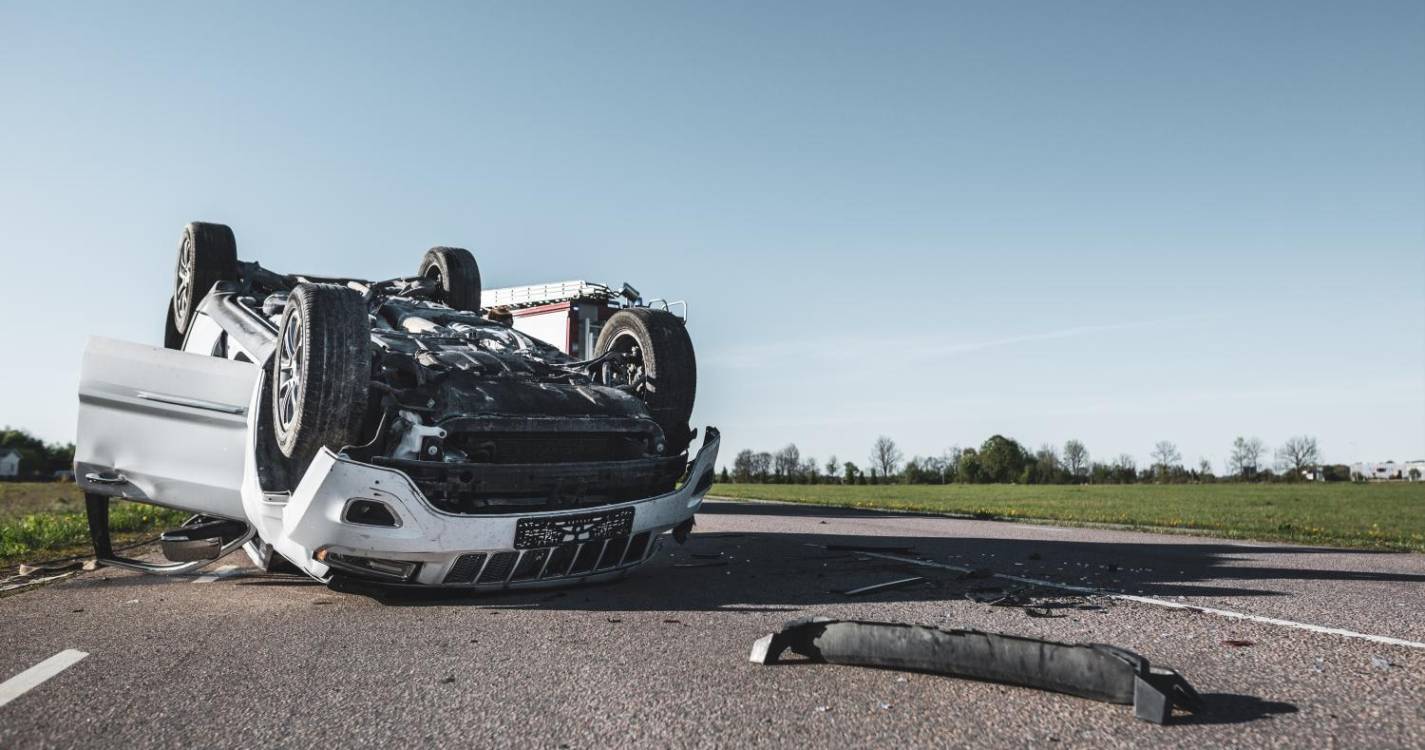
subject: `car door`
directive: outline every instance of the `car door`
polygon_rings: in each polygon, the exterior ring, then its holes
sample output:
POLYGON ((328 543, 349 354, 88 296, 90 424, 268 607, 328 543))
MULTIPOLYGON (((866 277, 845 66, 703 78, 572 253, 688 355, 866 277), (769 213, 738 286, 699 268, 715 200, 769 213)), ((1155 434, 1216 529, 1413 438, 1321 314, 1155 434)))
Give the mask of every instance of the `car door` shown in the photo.
POLYGON ((237 519, 244 519, 240 492, 248 433, 248 412, 260 370, 254 363, 96 337, 89 339, 82 362, 75 480, 88 492, 139 500, 193 512, 237 519))

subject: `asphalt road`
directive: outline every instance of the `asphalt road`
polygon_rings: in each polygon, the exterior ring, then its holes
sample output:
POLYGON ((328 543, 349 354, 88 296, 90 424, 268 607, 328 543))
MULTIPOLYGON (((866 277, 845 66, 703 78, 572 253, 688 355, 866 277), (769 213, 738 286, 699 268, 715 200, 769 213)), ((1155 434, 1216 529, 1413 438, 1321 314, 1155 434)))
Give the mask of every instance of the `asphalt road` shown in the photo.
POLYGON ((1425 642, 1425 557, 779 505, 709 502, 684 548, 665 537, 661 556, 624 581, 596 587, 502 595, 385 599, 333 592, 315 583, 237 568, 215 579, 164 579, 105 569, 0 599, 0 681, 71 648, 89 655, 0 707, 0 747, 559 746, 1192 747, 1425 747, 1425 649, 1315 630, 1330 627, 1361 635, 1425 642), (1133 720, 1130 708, 1027 689, 920 674, 825 665, 760 666, 747 661, 752 641, 794 618, 811 615, 915 622, 993 630, 1065 641, 1113 643, 1180 670, 1204 696, 1208 710, 1161 727, 1133 720), (1081 594, 999 578, 963 580, 954 569, 925 564, 991 569, 1000 574, 1142 595, 1159 603, 1081 594), (909 544, 915 563, 825 550, 825 544, 909 544), (973 585, 1016 589, 1034 608, 993 606, 964 598, 973 585), (834 592, 909 575, 927 576, 924 584, 857 598, 834 592), (1192 605, 1286 621, 1266 622, 1164 606, 1192 605))

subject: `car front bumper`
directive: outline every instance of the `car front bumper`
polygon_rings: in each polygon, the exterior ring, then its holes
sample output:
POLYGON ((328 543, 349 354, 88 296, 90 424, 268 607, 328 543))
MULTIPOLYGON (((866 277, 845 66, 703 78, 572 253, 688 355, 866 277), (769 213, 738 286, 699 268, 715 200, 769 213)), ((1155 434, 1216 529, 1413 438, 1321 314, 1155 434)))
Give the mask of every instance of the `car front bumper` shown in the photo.
POLYGON ((472 589, 492 589, 559 586, 623 576, 653 556, 660 535, 692 519, 712 483, 720 436, 710 427, 682 485, 672 492, 652 497, 591 508, 533 513, 458 515, 437 510, 403 472, 342 458, 326 450, 319 452, 287 502, 264 502, 265 527, 281 523, 280 531, 264 535, 276 550, 311 576, 327 582, 337 575, 392 585, 472 589), (632 511, 631 525, 610 538, 588 539, 576 530, 549 546, 516 545, 516 534, 521 519, 577 520, 581 517, 625 516, 632 511), (395 527, 360 524, 345 520, 348 503, 360 499, 383 503, 398 522, 395 527), (373 561, 378 568, 412 571, 408 574, 373 573, 364 561, 373 561))

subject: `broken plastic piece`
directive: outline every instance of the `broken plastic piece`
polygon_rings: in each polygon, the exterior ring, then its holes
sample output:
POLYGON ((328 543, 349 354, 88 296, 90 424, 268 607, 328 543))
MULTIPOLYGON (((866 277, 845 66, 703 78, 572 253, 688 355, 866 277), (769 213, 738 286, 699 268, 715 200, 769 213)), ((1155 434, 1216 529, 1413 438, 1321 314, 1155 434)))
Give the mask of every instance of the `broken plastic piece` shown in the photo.
POLYGON ((787 649, 814 662, 910 670, 1049 690, 1105 702, 1133 705, 1136 719, 1165 724, 1175 706, 1194 713, 1202 708, 1201 698, 1182 676, 1170 669, 1151 667, 1147 659, 1130 651, 1104 644, 1068 644, 973 630, 946 629, 916 625, 812 618, 793 621, 780 630, 755 641, 749 660, 762 664, 776 664, 787 649))

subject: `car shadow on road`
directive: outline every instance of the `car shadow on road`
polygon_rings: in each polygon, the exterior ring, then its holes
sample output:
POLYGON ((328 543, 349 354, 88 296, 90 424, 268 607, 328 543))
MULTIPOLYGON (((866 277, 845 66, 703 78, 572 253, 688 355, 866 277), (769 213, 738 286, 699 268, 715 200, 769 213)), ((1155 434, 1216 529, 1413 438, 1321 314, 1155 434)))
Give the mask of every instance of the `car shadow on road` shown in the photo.
MULTIPOLYGON (((1064 587, 1165 598, 1199 596, 1215 599, 1286 596, 1292 591, 1272 586, 1273 581, 1341 581, 1425 584, 1425 575, 1332 568, 1306 568, 1263 565, 1262 556, 1280 553, 1299 555, 1317 548, 1239 545, 1196 541, 1176 543, 1080 541, 1072 539, 1023 539, 721 531, 693 534, 682 547, 668 537, 661 538, 661 550, 648 564, 611 586, 569 588, 564 595, 546 590, 512 590, 501 593, 365 590, 381 603, 396 606, 523 606, 604 611, 659 611, 796 610, 807 606, 868 602, 915 602, 961 600, 973 592, 992 600, 995 587, 1039 599, 1081 595, 1064 587), (844 593, 865 586, 913 577, 925 579, 879 592, 856 595, 844 593), (1060 588, 1034 585, 1032 581, 1051 582, 1060 588), (1250 553, 1250 564, 1239 564, 1250 553)), ((767 506, 718 503, 715 512, 759 514, 767 506)), ((818 508, 795 509, 814 519, 825 519, 818 508)), ((1046 604, 1044 609, 1063 608, 1062 604, 1046 604)))

